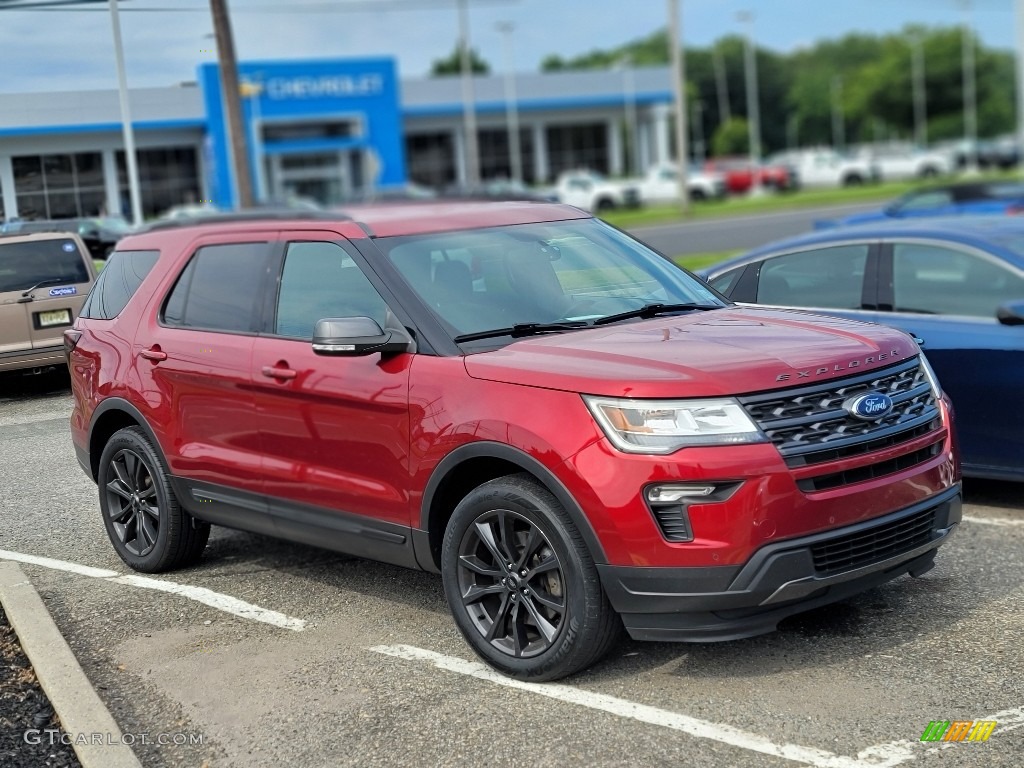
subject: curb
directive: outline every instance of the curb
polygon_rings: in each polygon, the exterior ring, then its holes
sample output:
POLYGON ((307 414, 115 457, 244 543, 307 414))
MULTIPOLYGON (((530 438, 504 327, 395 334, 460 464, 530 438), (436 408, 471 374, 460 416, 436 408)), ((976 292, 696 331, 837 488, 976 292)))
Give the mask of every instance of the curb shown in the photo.
POLYGON ((40 684, 59 718, 61 725, 71 738, 73 748, 83 768, 142 768, 140 761, 122 739, 122 732, 91 684, 37 592, 16 562, 0 562, 0 601, 26 655, 31 663, 40 684))

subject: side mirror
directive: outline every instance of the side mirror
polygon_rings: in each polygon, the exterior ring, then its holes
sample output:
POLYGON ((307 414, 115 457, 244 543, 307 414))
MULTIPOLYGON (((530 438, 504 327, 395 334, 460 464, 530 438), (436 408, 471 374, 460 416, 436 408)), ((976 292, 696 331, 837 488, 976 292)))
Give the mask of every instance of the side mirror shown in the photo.
POLYGON ((335 356, 363 356, 378 352, 382 354, 397 354, 409 351, 411 347, 411 339, 404 331, 396 329, 383 330, 373 319, 366 317, 322 318, 315 325, 312 343, 313 350, 316 354, 335 356))
POLYGON ((997 309, 996 316, 999 322, 1004 325, 1024 325, 1024 300, 1017 300, 1006 303, 997 309))

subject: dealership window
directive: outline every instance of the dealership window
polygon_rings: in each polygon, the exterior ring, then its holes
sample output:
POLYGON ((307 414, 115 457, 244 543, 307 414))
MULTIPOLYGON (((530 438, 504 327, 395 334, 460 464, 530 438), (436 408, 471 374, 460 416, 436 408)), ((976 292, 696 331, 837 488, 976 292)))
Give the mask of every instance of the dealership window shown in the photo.
MULTIPOLYGON (((201 188, 196 148, 192 147, 169 147, 137 150, 137 159, 143 214, 146 218, 158 216, 173 206, 199 201, 201 188)), ((120 195, 122 211, 126 214, 130 211, 130 196, 124 151, 118 151, 116 155, 120 195)))
POLYGON ((456 164, 454 138, 451 132, 445 131, 434 133, 414 134, 406 136, 406 152, 409 178, 416 183, 431 187, 445 187, 456 181, 456 164))
POLYGON ((24 220, 54 219, 99 216, 103 212, 105 197, 101 154, 97 153, 78 153, 74 154, 61 154, 17 156, 12 158, 12 168, 15 182, 16 200, 19 217, 24 220))
MULTIPOLYGON (((499 179, 510 179, 512 175, 511 153, 508 130, 504 128, 498 129, 487 129, 478 131, 481 175, 484 180, 499 179)), ((533 131, 527 128, 520 130, 520 150, 523 181, 531 184, 534 180, 533 141, 533 131)))
POLYGON ((607 123, 594 123, 577 125, 549 126, 546 131, 550 172, 555 176, 562 172, 584 168, 602 173, 609 173, 609 158, 607 123))

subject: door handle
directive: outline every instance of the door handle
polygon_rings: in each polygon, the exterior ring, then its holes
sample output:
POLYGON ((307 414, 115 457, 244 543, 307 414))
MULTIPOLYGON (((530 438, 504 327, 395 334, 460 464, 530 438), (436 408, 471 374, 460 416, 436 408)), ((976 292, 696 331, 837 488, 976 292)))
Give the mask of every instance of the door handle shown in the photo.
POLYGON ((263 376, 283 381, 294 379, 297 375, 296 371, 285 367, 269 366, 262 366, 262 372, 263 376))
POLYGON ((148 349, 144 349, 139 352, 140 357, 156 362, 162 361, 167 359, 167 354, 160 349, 158 345, 148 349))

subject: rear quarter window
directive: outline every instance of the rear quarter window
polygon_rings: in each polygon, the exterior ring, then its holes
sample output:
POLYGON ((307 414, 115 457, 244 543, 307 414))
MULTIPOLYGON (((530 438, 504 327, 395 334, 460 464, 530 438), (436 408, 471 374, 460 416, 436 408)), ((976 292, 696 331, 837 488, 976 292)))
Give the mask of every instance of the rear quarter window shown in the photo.
POLYGON ((81 317, 97 319, 112 319, 122 311, 156 263, 159 257, 159 251, 116 251, 111 254, 80 314, 81 317))
POLYGON ((42 283, 48 286, 73 285, 90 282, 90 276, 85 260, 87 256, 82 253, 74 239, 56 238, 14 242, 5 242, 0 238, 0 292, 22 291, 42 283))

